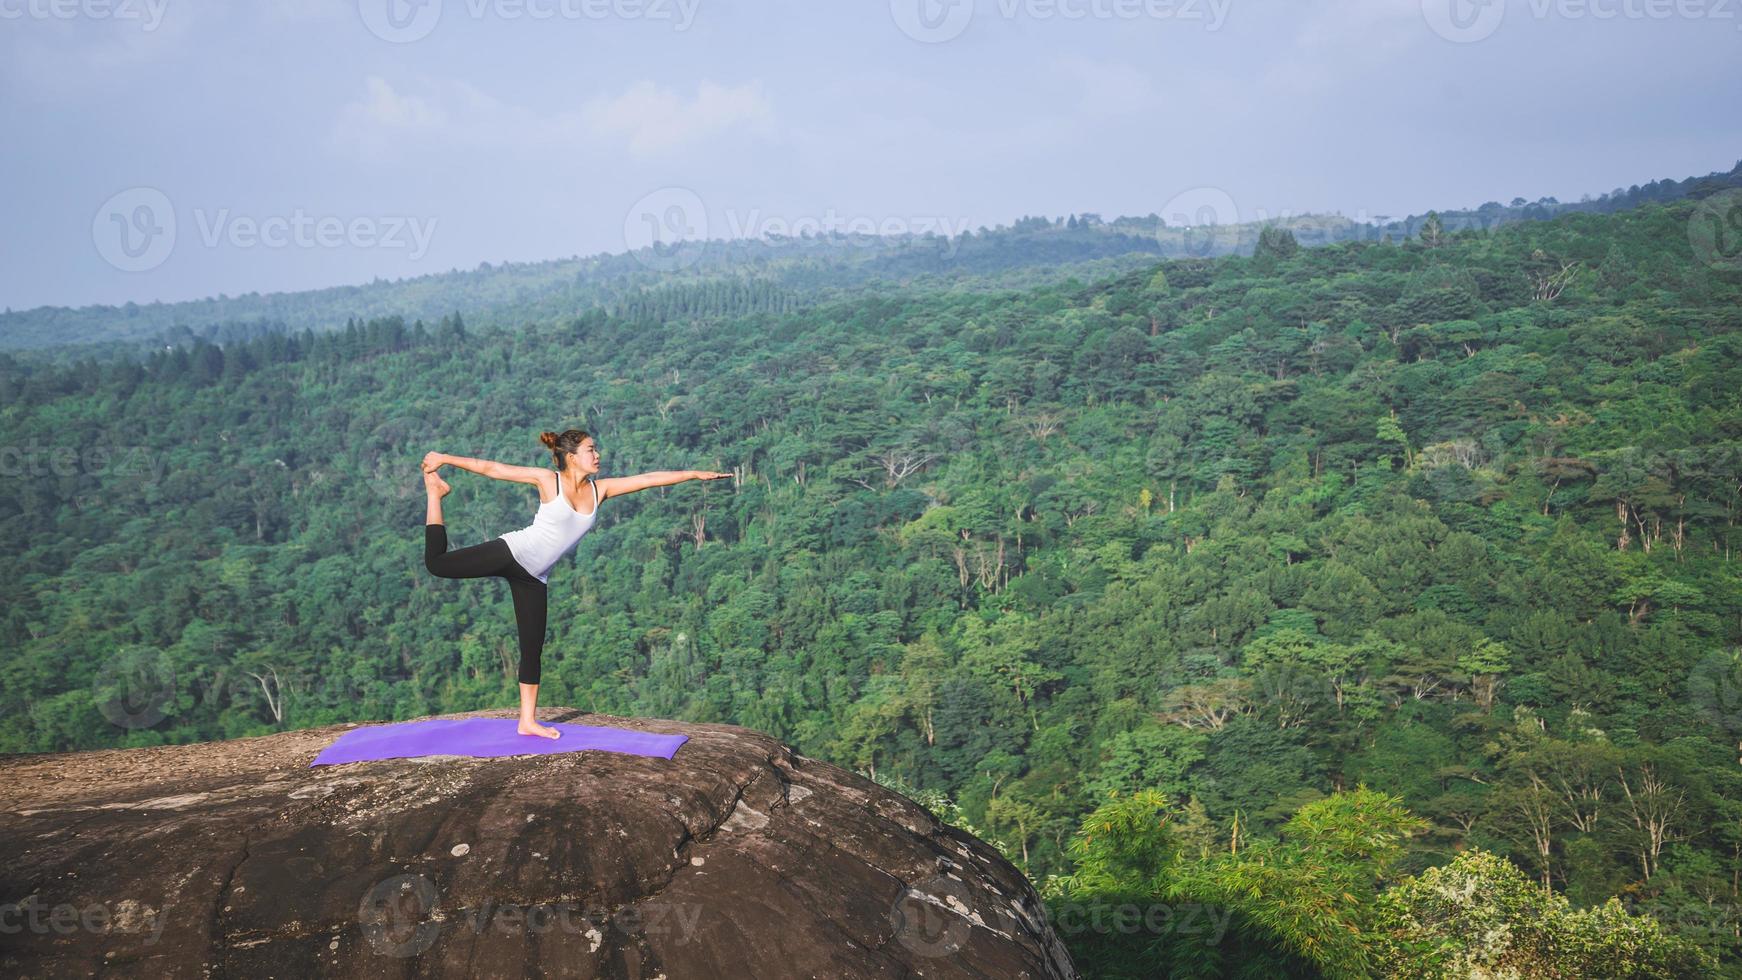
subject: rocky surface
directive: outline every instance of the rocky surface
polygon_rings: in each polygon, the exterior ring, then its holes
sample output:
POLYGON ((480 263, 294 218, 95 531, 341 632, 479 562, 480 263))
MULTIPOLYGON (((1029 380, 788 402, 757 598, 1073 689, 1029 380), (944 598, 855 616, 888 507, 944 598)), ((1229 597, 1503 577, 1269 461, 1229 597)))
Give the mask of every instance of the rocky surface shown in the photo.
MULTIPOLYGON (((0 877, 0 976, 290 977, 527 976, 654 978, 1057 978, 1077 976, 1028 881, 989 845, 944 825, 911 800, 749 729, 546 709, 540 720, 689 734, 672 761, 596 751, 486 759, 447 756, 308 767, 348 725, 206 744, 78 753, 0 756, 0 829, 9 850, 0 877)), ((440 717, 513 717, 498 710, 440 717)))

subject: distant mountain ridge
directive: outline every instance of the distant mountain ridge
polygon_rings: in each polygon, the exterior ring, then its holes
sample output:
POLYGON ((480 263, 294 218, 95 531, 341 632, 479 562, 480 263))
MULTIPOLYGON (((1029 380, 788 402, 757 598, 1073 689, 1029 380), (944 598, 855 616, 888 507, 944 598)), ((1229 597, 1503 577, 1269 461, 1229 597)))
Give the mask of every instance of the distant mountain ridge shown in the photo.
MULTIPOLYGON (((887 281, 910 287, 985 289, 1014 288, 1076 276, 1089 278, 1130 271, 1162 258, 1251 254, 1263 226, 1289 227, 1303 246, 1355 240, 1396 240, 1417 236, 1432 211, 1386 223, 1358 222, 1338 214, 1287 215, 1212 227, 1170 227, 1160 214, 1104 220, 1092 213, 1057 218, 1033 217, 951 238, 929 234, 886 237, 846 234, 698 242, 629 252, 520 263, 481 263, 476 269, 305 291, 216 297, 193 301, 71 308, 48 306, 0 314, 0 350, 23 351, 78 347, 79 356, 194 342, 224 343, 282 330, 342 330, 348 321, 396 316, 433 322, 458 312, 474 330, 555 321, 592 309, 614 311, 642 301, 649 291, 722 282, 734 288, 783 290, 792 304, 887 281)), ((1551 197, 1436 212, 1445 230, 1490 229, 1517 222, 1546 220, 1568 212, 1608 212, 1742 187, 1741 160, 1729 172, 1645 183, 1565 204, 1551 197)))

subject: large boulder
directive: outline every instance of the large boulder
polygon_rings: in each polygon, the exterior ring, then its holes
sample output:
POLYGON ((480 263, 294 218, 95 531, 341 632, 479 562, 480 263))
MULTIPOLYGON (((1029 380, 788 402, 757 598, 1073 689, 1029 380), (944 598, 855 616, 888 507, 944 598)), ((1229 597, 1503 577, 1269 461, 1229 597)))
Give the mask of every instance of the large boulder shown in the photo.
MULTIPOLYGON (((1077 975, 1027 879, 989 845, 941 823, 914 802, 841 768, 797 754, 771 737, 742 727, 606 716, 548 708, 543 720, 689 735, 672 760, 595 751, 496 758, 436 757, 308 766, 348 725, 204 744, 0 757, 0 831, 9 849, 0 878, 0 975, 41 977, 110 974, 162 977, 435 976, 535 976, 651 978, 1063 978, 1077 975)), ((441 717, 513 717, 501 710, 441 717)))

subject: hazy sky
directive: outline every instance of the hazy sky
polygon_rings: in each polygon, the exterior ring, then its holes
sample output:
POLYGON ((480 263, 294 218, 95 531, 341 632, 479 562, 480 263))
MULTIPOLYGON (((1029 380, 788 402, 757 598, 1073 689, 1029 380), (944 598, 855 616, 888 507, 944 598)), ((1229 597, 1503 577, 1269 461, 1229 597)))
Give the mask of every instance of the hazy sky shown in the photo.
POLYGON ((818 226, 954 232, 1040 213, 1167 214, 1170 202, 1218 201, 1222 220, 1330 210, 1365 218, 1550 195, 1569 200, 1652 179, 1728 170, 1742 154, 1742 0, 1185 0, 35 0, 0 0, 0 306, 16 309, 293 290, 645 245, 652 234, 725 237, 818 226))

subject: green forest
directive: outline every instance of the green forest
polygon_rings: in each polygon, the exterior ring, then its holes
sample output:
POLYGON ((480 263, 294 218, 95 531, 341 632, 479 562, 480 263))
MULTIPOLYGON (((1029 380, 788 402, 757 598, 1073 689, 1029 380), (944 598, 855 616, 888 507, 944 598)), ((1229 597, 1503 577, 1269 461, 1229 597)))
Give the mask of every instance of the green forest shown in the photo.
MULTIPOLYGON (((1742 976, 1742 491, 1742 273, 1697 249, 1712 182, 1677 197, 1464 228, 1431 213, 1397 236, 1307 245, 1285 225, 1266 227, 1247 254, 1123 257, 1114 270, 1049 277, 1009 262, 968 270, 995 280, 903 283, 735 265, 631 286, 564 316, 543 295, 516 326, 481 330, 459 293, 439 316, 360 316, 322 331, 280 323, 224 343, 195 337, 136 356, 56 364, 0 355, 5 482, 0 750, 29 753, 177 743, 515 705, 516 627, 505 585, 437 579, 423 568, 421 456, 430 450, 548 467, 538 432, 578 427, 597 437, 606 477, 659 469, 730 469, 736 480, 681 484, 609 500, 574 556, 553 569, 541 705, 747 726, 896 788, 999 847, 1040 889, 1078 966, 1089 977, 1678 976, 1742 976), (1065 913, 1119 906, 1167 912, 1162 925, 1096 929, 1065 913)), ((533 488, 452 471, 444 510, 454 548, 529 524, 533 488)))

